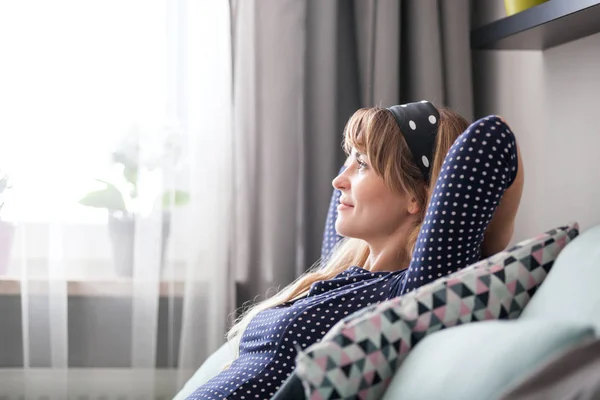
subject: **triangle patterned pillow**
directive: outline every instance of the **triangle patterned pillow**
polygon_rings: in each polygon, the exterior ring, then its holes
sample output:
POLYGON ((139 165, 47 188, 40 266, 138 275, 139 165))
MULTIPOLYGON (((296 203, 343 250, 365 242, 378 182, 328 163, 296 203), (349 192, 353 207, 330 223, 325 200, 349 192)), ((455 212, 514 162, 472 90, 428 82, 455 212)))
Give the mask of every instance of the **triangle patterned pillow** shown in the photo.
POLYGON ((579 232, 579 224, 573 223, 549 231, 530 239, 520 242, 509 249, 421 287, 407 294, 366 308, 349 316, 334 326, 322 340, 305 349, 299 350, 296 360, 296 373, 301 380, 307 397, 312 400, 323 399, 378 399, 382 397, 394 374, 412 347, 428 334, 457 325, 476 321, 517 318, 547 275, 559 253, 579 232))

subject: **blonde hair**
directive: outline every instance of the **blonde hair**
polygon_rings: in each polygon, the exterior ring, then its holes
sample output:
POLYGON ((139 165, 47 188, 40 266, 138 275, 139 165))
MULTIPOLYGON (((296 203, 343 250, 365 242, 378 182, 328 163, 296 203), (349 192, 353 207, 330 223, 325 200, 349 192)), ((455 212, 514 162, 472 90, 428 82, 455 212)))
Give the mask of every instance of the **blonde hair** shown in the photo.
MULTIPOLYGON (((355 112, 349 120, 344 130, 344 150, 348 153, 354 148, 366 155, 374 171, 383 178, 387 186, 393 191, 406 193, 417 199, 420 209, 419 222, 410 230, 405 249, 408 254, 412 254, 431 194, 423 179, 420 170, 412 160, 412 156, 398 125, 390 111, 382 108, 363 108, 355 112)), ((369 255, 369 247, 362 239, 344 238, 335 247, 325 263, 320 259, 305 273, 272 297, 249 308, 240 316, 227 334, 227 340, 239 339, 253 317, 262 311, 302 297, 308 294, 312 284, 319 281, 331 279, 351 266, 364 267, 369 255)), ((468 122, 461 116, 446 108, 438 108, 440 115, 438 132, 435 145, 430 182, 436 182, 444 159, 453 142, 468 126, 468 122)))

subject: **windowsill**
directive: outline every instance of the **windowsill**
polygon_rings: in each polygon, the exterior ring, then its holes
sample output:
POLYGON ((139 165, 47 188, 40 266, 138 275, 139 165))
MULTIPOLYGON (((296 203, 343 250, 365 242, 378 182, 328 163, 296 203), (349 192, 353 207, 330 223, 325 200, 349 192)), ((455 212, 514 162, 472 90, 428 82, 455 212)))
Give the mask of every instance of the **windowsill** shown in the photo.
POLYGON ((137 290, 143 290, 146 294, 149 289, 158 286, 157 290, 160 297, 183 297, 185 290, 185 281, 142 281, 125 278, 115 279, 70 279, 65 282, 66 288, 64 289, 63 282, 58 281, 50 282, 47 280, 31 278, 26 281, 26 287, 24 287, 19 279, 8 277, 0 277, 0 296, 22 295, 26 293, 29 295, 47 295, 54 293, 58 290, 66 290, 69 297, 73 296, 86 297, 112 297, 130 298, 134 297, 137 290))
POLYGON ((174 369, 98 368, 71 368, 67 369, 47 368, 32 368, 20 369, 1 369, 0 385, 3 389, 1 394, 16 398, 28 394, 32 398, 67 398, 63 396, 78 398, 89 397, 91 393, 93 398, 172 398, 180 389, 185 378, 193 373, 174 369))

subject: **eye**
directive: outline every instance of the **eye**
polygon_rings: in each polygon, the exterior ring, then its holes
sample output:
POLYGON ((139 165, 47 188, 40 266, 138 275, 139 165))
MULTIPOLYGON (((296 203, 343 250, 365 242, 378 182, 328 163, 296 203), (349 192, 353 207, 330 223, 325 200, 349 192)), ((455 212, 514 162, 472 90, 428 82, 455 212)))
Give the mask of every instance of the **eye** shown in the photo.
POLYGON ((358 168, 359 170, 363 169, 367 169, 369 167, 366 161, 363 159, 364 155, 358 152, 353 152, 353 157, 359 167, 358 168))

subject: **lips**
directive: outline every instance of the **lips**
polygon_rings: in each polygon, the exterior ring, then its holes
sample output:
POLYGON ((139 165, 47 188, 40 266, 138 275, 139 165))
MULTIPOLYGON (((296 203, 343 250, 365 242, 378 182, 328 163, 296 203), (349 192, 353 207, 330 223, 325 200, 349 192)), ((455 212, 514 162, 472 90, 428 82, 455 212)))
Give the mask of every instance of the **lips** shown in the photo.
POLYGON ((353 204, 349 203, 346 201, 342 199, 340 199, 340 204, 348 207, 353 207, 353 204))
POLYGON ((344 200, 340 200, 340 204, 338 205, 337 210, 340 211, 348 210, 354 207, 352 204, 348 203, 344 200))

